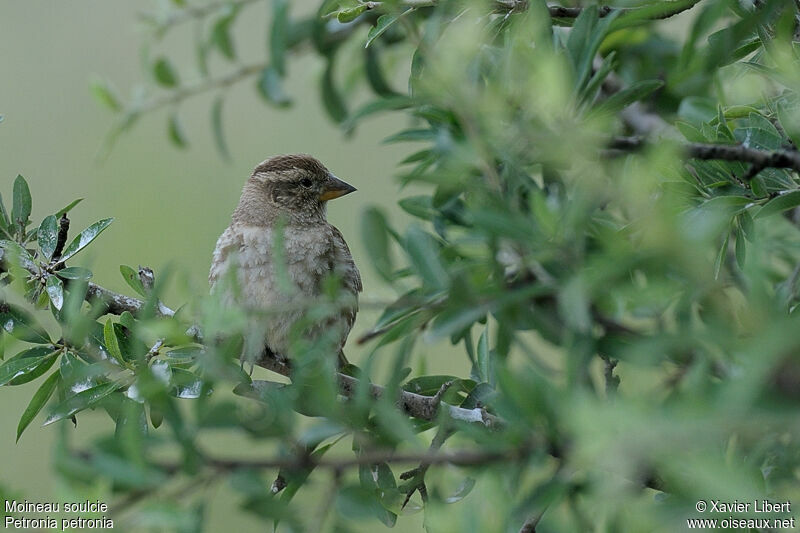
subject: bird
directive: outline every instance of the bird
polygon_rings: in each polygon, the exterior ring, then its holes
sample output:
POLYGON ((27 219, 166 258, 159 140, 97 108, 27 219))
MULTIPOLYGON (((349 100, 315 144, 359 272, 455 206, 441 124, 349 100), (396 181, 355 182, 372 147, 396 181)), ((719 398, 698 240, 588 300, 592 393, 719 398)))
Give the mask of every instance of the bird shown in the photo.
POLYGON ((275 155, 257 165, 243 187, 241 197, 232 215, 230 224, 217 240, 209 274, 212 294, 219 292, 224 303, 266 313, 253 313, 254 326, 261 336, 258 341, 265 350, 260 355, 274 356, 287 362, 290 358, 291 335, 296 324, 306 316, 310 304, 321 300, 330 289, 328 279, 333 279, 338 285, 337 311, 323 321, 315 323, 301 334, 317 338, 323 334, 331 335, 339 369, 348 363, 343 348, 358 311, 358 295, 363 289, 361 276, 342 233, 326 219, 327 202, 356 191, 355 187, 338 178, 316 159, 308 154, 275 155))

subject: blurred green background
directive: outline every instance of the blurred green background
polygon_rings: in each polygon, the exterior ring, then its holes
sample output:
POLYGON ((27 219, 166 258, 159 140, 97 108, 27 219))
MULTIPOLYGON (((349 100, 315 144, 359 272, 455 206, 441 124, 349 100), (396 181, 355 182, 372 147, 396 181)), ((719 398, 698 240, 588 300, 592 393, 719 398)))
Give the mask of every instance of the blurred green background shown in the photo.
MULTIPOLYGON (((314 154, 335 173, 359 188, 357 193, 330 204, 329 219, 345 234, 364 278, 363 301, 385 299, 390 295, 379 285, 359 241, 359 214, 370 202, 391 209, 399 187, 391 180, 394 165, 408 153, 406 148, 381 144, 381 139, 397 130, 396 116, 369 121, 348 138, 324 116, 317 89, 323 65, 316 57, 296 57, 291 63, 287 91, 295 102, 289 110, 271 109, 260 100, 249 79, 233 87, 225 101, 224 126, 232 162, 222 161, 213 145, 208 105, 215 93, 202 95, 181 105, 181 116, 190 144, 184 151, 170 145, 166 130, 167 109, 145 117, 103 157, 103 141, 112 124, 112 114, 95 102, 88 87, 94 77, 109 78, 123 94, 146 76, 140 66, 142 37, 136 14, 151 4, 119 0, 64 2, 35 0, 0 3, 0 113, 6 117, 0 125, 2 195, 10 199, 12 179, 19 173, 27 177, 34 200, 33 218, 38 220, 78 197, 85 201, 71 213, 73 232, 110 215, 116 219, 94 248, 73 262, 92 267, 97 282, 111 289, 130 293, 118 272, 119 264, 151 266, 157 274, 169 266, 173 275, 168 305, 176 308, 192 295, 207 291, 207 273, 214 242, 228 223, 243 183, 255 165, 273 154, 299 152, 314 154)), ((18 444, 14 442, 16 424, 38 383, 3 389, 0 413, 0 484, 15 496, 41 502, 60 494, 50 464, 51 447, 58 428, 31 427, 18 444)), ((261 59, 267 52, 263 36, 269 17, 266 4, 252 8, 253 15, 237 23, 236 42, 242 62, 261 59)), ((259 522, 241 514, 224 484, 210 512, 206 531, 219 531, 224 527, 255 532, 259 522)), ((174 32, 163 44, 187 81, 192 79, 191 27, 174 32)), ((81 417, 80 438, 88 437, 107 422, 101 413, 81 417)), ((360 313, 353 336, 367 329, 375 317, 368 312, 360 313)), ((419 531, 419 519, 401 519, 397 530, 419 531)), ((351 342, 347 353, 356 362, 363 353, 351 342)), ((297 2, 293 11, 315 7, 297 2)), ((380 524, 367 522, 362 525, 367 532, 380 524)))

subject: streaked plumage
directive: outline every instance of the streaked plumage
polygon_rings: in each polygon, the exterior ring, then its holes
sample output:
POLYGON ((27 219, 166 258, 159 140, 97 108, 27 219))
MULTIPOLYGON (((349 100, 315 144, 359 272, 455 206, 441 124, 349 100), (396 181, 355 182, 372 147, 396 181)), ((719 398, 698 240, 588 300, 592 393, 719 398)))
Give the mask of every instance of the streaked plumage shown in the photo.
MULTIPOLYGON (((356 190, 334 177, 318 160, 306 155, 285 155, 271 158, 257 166, 245 185, 230 225, 218 238, 209 275, 212 291, 219 290, 218 286, 232 265, 237 265, 240 303, 246 307, 279 312, 266 314, 258 325, 264 330, 266 346, 275 354, 289 357, 289 335, 292 327, 305 313, 304 305, 321 297, 323 280, 334 273, 341 281, 342 311, 308 331, 313 335, 334 327, 337 331, 339 356, 353 324, 357 313, 357 295, 362 289, 361 279, 344 238, 337 228, 326 221, 326 201, 356 190), (279 277, 284 270, 291 284, 291 290, 280 283, 279 277), (277 231, 282 227, 283 253, 275 245, 282 237, 277 231)), ((234 295, 226 288, 223 297, 231 301, 234 295)))

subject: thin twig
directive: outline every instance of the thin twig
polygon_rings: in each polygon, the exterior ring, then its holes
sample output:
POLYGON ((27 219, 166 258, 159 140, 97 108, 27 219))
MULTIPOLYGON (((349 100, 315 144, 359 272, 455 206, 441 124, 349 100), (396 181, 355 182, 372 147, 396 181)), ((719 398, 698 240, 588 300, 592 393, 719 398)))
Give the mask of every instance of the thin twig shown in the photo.
POLYGON ((162 29, 189 21, 193 20, 202 19, 210 15, 225 9, 238 9, 248 4, 256 2, 258 0, 223 0, 225 1, 212 2, 202 5, 188 5, 181 9, 173 11, 165 17, 159 18, 159 16, 149 13, 142 13, 138 16, 144 20, 155 23, 162 29))

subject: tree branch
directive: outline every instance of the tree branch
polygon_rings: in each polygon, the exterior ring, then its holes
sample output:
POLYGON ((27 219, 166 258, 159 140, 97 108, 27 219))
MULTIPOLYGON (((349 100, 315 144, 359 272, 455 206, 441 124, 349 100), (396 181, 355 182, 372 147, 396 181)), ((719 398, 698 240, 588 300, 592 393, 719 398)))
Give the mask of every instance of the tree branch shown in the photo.
MULTIPOLYGON (((285 456, 262 459, 248 459, 213 457, 204 456, 204 461, 209 467, 227 471, 243 468, 296 470, 300 469, 317 468, 336 470, 385 462, 396 464, 411 464, 424 462, 429 465, 450 464, 463 467, 483 465, 490 463, 520 461, 525 459, 536 450, 535 443, 529 442, 519 446, 505 449, 491 449, 463 450, 447 452, 426 450, 417 452, 398 452, 394 450, 375 450, 347 457, 335 457, 306 455, 298 456, 285 456)), ((153 464, 167 473, 175 473, 183 467, 180 462, 170 462, 162 461, 153 464)), ((85 460, 93 457, 90 451, 78 451, 75 455, 85 460)))
MULTIPOLYGON (((489 413, 483 408, 466 409, 441 402, 434 396, 425 396, 402 390, 398 390, 397 404, 406 414, 424 420, 435 420, 441 408, 451 420, 480 424, 492 429, 504 427, 505 423, 503 419, 489 413)), ((359 379, 337 372, 340 393, 347 398, 355 395, 360 383, 359 379)), ((290 366, 272 357, 266 357, 256 362, 257 365, 288 377, 292 376, 290 366)), ((377 399, 388 393, 385 388, 374 384, 370 384, 370 395, 377 399)))
POLYGON ((59 218, 59 225, 57 237, 57 242, 53 252, 51 262, 56 263, 60 259, 67 241, 69 226, 70 228, 70 221, 65 213, 59 218))
MULTIPOLYGON (((692 142, 678 145, 685 157, 706 160, 716 160, 737 161, 751 164, 759 168, 785 168, 800 172, 800 152, 796 151, 782 150, 769 151, 752 148, 739 144, 721 144, 692 142)), ((624 151, 638 151, 649 144, 640 137, 614 137, 607 146, 609 150, 624 151)))
MULTIPOLYGON (((666 19, 688 10, 702 0, 677 0, 659 10, 655 10, 652 6, 636 7, 621 7, 601 6, 598 11, 599 18, 606 17, 614 13, 624 14, 629 13, 639 13, 646 15, 646 19, 651 20, 666 19)), ((531 3, 527 0, 494 0, 491 5, 494 11, 500 13, 508 13, 526 11, 531 3)), ((549 4, 548 9, 551 17, 566 19, 577 18, 585 8, 581 7, 568 7, 549 4)), ((405 0, 399 3, 402 7, 411 8, 431 7, 438 4, 438 0, 405 0)), ((367 10, 380 9, 384 6, 385 2, 376 1, 372 2, 366 2, 367 10)))

